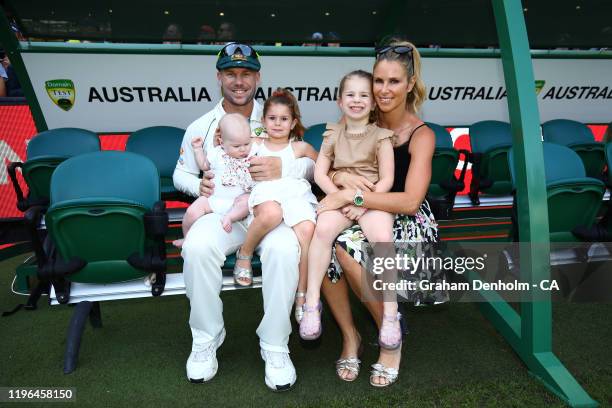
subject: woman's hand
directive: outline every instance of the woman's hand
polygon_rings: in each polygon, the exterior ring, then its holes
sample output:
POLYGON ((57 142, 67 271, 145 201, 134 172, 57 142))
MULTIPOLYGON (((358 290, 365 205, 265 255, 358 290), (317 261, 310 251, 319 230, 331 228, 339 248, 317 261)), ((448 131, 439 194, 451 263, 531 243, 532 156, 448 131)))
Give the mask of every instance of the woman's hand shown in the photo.
POLYGON ((366 178, 361 176, 339 171, 334 177, 334 183, 343 189, 355 190, 359 189, 363 191, 373 191, 375 186, 375 185, 366 178))
POLYGON ((342 213, 348 218, 353 221, 358 221, 361 216, 367 211, 367 209, 362 207, 358 207, 354 205, 348 205, 342 208, 342 213))
POLYGON ((336 192, 329 194, 321 201, 317 207, 317 213, 319 214, 325 211, 335 210, 346 206, 347 205, 352 203, 354 194, 354 190, 341 190, 336 192))

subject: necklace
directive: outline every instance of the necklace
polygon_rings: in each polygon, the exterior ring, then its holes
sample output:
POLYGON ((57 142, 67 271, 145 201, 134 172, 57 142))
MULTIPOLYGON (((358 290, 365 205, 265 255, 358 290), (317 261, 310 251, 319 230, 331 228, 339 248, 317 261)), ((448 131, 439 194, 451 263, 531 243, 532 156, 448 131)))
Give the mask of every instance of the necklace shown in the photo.
MULTIPOLYGON (((421 122, 417 115, 409 114, 405 114, 400 122, 403 125, 398 128, 393 128, 389 127, 394 133, 392 141, 394 146, 400 145, 399 144, 400 135, 404 133, 410 135, 418 125, 420 121, 421 122)), ((408 139, 404 140, 403 139, 402 143, 408 139)))
POLYGON ((400 141, 400 134, 404 133, 405 131, 405 134, 410 135, 411 133, 416 127, 414 123, 409 123, 405 125, 394 131, 393 141, 393 145, 396 147, 402 144, 408 140, 408 138, 405 139, 400 141))
POLYGON ((394 131, 394 133, 396 133, 398 135, 407 130, 412 130, 413 126, 414 127, 412 123, 409 123, 394 131))

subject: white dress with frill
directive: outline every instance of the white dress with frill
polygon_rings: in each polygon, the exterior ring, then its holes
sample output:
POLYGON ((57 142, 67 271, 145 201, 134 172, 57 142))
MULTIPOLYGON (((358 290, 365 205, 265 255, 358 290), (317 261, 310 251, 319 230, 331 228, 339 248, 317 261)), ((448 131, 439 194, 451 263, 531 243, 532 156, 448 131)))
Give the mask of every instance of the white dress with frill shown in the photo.
MULTIPOLYGON (((252 220, 253 211, 253 207, 267 201, 275 201, 279 203, 282 209, 284 222, 291 227, 303 221, 309 221, 316 222, 316 206, 318 202, 311 190, 311 185, 307 180, 299 178, 288 177, 284 177, 276 180, 257 182, 254 186, 249 198, 248 204, 250 213, 249 222, 252 220)), ((280 157, 284 164, 296 160, 291 141, 285 148, 279 151, 272 151, 267 148, 263 142, 256 156, 273 157, 280 157)))

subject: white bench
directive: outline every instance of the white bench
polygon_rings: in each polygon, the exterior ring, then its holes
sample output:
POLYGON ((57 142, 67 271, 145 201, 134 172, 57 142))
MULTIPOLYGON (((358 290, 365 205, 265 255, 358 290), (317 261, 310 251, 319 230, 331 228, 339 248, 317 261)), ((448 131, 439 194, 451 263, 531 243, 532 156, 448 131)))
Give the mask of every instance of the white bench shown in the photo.
MULTIPOLYGON (((78 303, 82 301, 100 301, 135 298, 151 297, 151 288, 144 283, 144 279, 126 282, 107 284, 92 284, 72 283, 70 293, 70 303, 78 303)), ((503 196, 493 197, 481 196, 479 206, 474 207, 467 195, 456 196, 455 203, 455 208, 467 208, 472 207, 486 209, 487 207, 512 205, 512 196, 503 196)), ((165 289, 162 296, 179 295, 185 294, 185 287, 182 273, 167 273, 165 289)), ((222 290, 235 290, 261 287, 261 276, 254 276, 253 285, 245 288, 234 284, 233 277, 224 275, 222 290)), ((612 258, 605 248, 597 247, 592 255, 592 261, 599 261, 612 258)), ((571 253, 558 254, 559 259, 551 258, 551 264, 565 264, 570 263, 571 259, 576 259, 575 254, 571 253)), ((170 223, 180 222, 184 213, 184 209, 168 209, 170 223)), ((59 304, 55 296, 53 289, 50 294, 50 304, 55 305, 59 304)), ((607 190, 603 200, 609 200, 611 194, 607 190)))

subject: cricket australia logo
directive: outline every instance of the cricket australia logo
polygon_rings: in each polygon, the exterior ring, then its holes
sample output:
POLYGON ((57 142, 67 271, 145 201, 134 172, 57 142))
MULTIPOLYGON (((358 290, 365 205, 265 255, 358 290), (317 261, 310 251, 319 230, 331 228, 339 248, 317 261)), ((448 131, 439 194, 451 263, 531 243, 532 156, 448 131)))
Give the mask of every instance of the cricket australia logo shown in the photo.
POLYGON ((542 90, 543 89, 545 84, 545 80, 535 80, 535 83, 536 95, 539 95, 542 90))
POLYGON ((263 127, 257 127, 252 131, 253 135, 250 137, 266 137, 265 130, 263 127))
POLYGON ((45 82, 45 88, 53 103, 63 110, 68 111, 74 106, 75 98, 75 89, 74 84, 71 80, 65 79, 57 79, 55 80, 50 80, 45 82))

